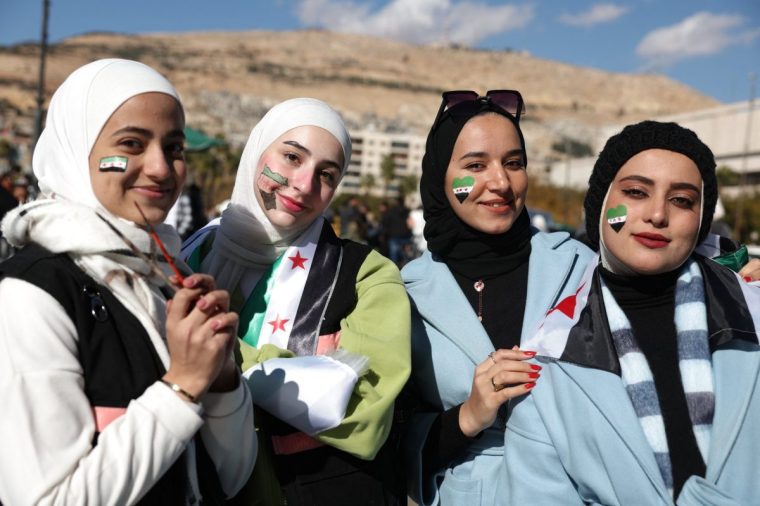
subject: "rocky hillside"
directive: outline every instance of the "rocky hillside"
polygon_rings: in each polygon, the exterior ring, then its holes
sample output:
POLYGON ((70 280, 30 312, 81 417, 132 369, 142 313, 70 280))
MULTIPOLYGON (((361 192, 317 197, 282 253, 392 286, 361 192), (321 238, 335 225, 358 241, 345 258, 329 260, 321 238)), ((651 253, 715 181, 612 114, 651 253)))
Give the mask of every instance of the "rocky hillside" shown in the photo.
MULTIPOLYGON (((717 102, 678 82, 656 75, 610 73, 541 59, 519 52, 475 50, 445 47, 424 47, 366 37, 317 31, 257 32, 196 33, 139 35, 89 34, 68 39, 51 47, 47 70, 48 97, 70 71, 82 64, 101 57, 122 57, 140 60, 159 69, 176 85, 185 102, 189 124, 213 134, 222 133, 233 142, 242 144, 260 115, 276 102, 294 96, 312 96, 326 100, 342 112, 352 129, 372 124, 381 129, 402 129, 424 133, 435 115, 443 89, 519 89, 526 99, 528 112, 524 123, 531 152, 547 155, 554 140, 567 135, 579 140, 590 139, 596 128, 608 122, 619 122, 691 110, 713 105, 717 102)), ((18 126, 29 125, 33 114, 38 48, 32 45, 0 47, 0 114, 15 116, 18 126)))

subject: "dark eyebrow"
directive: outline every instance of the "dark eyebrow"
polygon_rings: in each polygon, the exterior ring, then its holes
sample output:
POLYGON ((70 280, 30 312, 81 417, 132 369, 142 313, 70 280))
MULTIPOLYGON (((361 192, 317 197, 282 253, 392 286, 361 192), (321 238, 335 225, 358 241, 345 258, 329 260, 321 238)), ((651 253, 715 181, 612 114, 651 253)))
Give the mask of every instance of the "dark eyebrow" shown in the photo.
MULTIPOLYGON (((670 184, 670 188, 674 190, 692 190, 699 194, 701 191, 698 187, 690 183, 682 182, 678 182, 670 184)), ((656 183, 652 180, 643 176, 636 175, 632 175, 623 178, 619 181, 623 181, 630 180, 637 181, 650 186, 652 186, 656 183)))
POLYGON ((284 141, 283 140, 283 144, 289 145, 303 151, 307 154, 310 155, 312 154, 310 150, 296 141, 288 140, 284 141))
MULTIPOLYGON (((474 152, 469 152, 460 157, 460 161, 466 158, 480 158, 489 156, 485 151, 472 151, 474 152)), ((506 153, 505 157, 511 157, 519 155, 523 157, 524 151, 521 149, 514 149, 506 153)))
POLYGON ((671 185, 671 189, 678 190, 692 190, 697 193, 701 193, 701 190, 696 186, 692 184, 684 182, 680 182, 682 183, 674 183, 671 185))
MULTIPOLYGON (((147 129, 139 127, 133 126, 126 126, 114 132, 111 136, 115 136, 126 133, 131 133, 142 136, 152 138, 153 136, 153 132, 147 129)), ((168 133, 166 137, 180 137, 185 140, 185 135, 183 130, 178 129, 172 131, 168 133)))
POLYGON ((653 180, 639 175, 633 175, 622 178, 620 181, 626 181, 631 180, 640 182, 647 185, 652 186, 655 184, 653 180))
MULTIPOLYGON (((302 151, 308 155, 308 156, 312 156, 312 152, 307 148, 296 141, 291 140, 287 140, 282 143, 291 146, 302 151)), ((342 166, 336 162, 332 160, 324 160, 323 163, 336 169, 340 172, 342 171, 342 166)))

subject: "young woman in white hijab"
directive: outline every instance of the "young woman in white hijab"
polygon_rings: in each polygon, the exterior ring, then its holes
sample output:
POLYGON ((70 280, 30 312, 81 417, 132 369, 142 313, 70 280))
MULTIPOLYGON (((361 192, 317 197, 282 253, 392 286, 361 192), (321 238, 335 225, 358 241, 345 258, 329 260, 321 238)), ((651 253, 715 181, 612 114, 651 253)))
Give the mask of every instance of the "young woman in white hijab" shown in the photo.
POLYGON ((407 504, 392 444, 386 444, 392 423, 394 402, 410 372, 410 310, 398 270, 390 261, 365 246, 338 238, 323 216, 348 165, 351 152, 350 137, 339 115, 321 100, 302 98, 285 101, 269 111, 253 130, 243 152, 230 205, 220 218, 187 241, 182 253, 196 270, 212 274, 219 285, 232 293, 231 307, 240 313, 240 356, 256 405, 263 410, 258 420, 261 455, 248 488, 256 496, 276 479, 275 486, 268 489, 266 503, 309 504, 355 504, 359 496, 362 504, 407 504))
POLYGON ((240 380, 232 355, 238 316, 228 311, 229 294, 215 288, 211 276, 195 274, 166 283, 171 272, 148 234, 136 205, 140 206, 172 256, 178 253, 180 241, 174 228, 161 224, 181 189, 186 174, 183 153, 184 113, 175 89, 159 73, 141 63, 112 59, 93 62, 74 71, 53 95, 45 128, 34 151, 33 168, 44 197, 8 213, 2 224, 3 236, 20 251, 0 266, 0 436, 0 501, 6 504, 181 504, 214 503, 236 493, 249 477, 256 455, 250 394, 240 380), (169 305, 166 296, 177 290, 169 305))

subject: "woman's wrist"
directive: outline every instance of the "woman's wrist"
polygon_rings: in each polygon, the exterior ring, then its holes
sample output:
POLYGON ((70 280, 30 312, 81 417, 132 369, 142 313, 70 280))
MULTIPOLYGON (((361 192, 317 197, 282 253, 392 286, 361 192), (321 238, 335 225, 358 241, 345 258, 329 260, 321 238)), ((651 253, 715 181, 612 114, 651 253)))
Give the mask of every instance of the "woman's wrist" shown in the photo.
POLYGON ((240 382, 240 373, 233 359, 230 359, 222 369, 216 379, 209 388, 209 392, 229 392, 235 390, 238 386, 240 382))
POLYGON ((459 425, 462 432, 466 437, 473 438, 477 436, 482 430, 474 421, 471 416, 467 401, 465 401, 461 406, 459 412, 459 425))
POLYGON ((167 372, 160 380, 164 384, 175 392, 180 397, 184 400, 195 403, 199 403, 200 397, 205 393, 208 388, 208 385, 200 385, 197 381, 167 372))

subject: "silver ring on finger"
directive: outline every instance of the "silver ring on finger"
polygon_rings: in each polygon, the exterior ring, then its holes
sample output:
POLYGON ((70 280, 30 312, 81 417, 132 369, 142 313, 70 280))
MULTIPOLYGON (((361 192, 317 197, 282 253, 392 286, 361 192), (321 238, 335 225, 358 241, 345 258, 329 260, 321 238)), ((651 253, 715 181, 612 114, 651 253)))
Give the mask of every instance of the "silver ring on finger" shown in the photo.
POLYGON ((495 365, 497 362, 494 356, 495 351, 493 351, 489 353, 488 356, 494 363, 495 365))
POLYGON ((505 385, 503 384, 499 384, 495 383, 494 378, 493 376, 491 379, 491 382, 494 392, 497 392, 505 388, 505 385))

